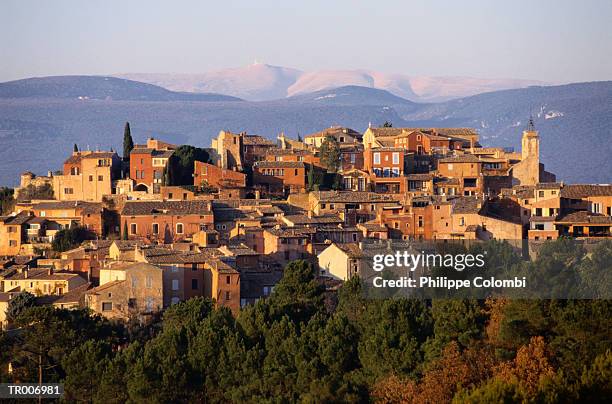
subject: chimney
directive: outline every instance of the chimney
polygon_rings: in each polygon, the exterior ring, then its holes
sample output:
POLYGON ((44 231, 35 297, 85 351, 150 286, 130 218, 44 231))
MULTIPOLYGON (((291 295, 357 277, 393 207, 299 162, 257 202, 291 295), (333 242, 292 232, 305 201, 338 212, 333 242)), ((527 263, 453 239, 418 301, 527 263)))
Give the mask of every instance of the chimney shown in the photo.
POLYGON ((312 219, 313 218, 313 214, 312 210, 308 210, 307 214, 308 218, 312 219))
POLYGON ((23 274, 25 279, 29 278, 28 277, 29 267, 27 267, 23 269, 23 274))
POLYGON ((50 177, 54 176, 53 175, 52 171, 50 169, 47 174, 49 174, 46 176, 50 177))
POLYGON ((258 200, 260 199, 260 192, 261 191, 257 190, 255 192, 255 199, 258 200))
POLYGON ((53 268, 51 267, 49 267, 47 273, 49 276, 53 275, 53 268))

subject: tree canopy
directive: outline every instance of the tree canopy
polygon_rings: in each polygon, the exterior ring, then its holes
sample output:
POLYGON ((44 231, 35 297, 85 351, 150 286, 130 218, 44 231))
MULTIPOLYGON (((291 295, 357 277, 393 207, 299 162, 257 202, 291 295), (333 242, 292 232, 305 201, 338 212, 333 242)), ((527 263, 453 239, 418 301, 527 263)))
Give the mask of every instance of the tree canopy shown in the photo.
MULTIPOLYGON (((243 309, 235 318, 230 311, 205 298, 194 298, 169 307, 160 319, 130 331, 130 325, 112 323, 86 311, 35 307, 15 301, 14 326, 22 328, 18 334, 0 334, 0 378, 1 382, 36 381, 41 368, 43 381, 65 383, 67 401, 110 402, 383 402, 387 403, 590 402, 599 402, 612 395, 612 352, 609 322, 612 315, 612 303, 607 300, 473 300, 365 299, 360 278, 349 279, 336 294, 323 287, 309 261, 295 261, 286 266, 283 277, 269 297, 243 309), (9 361, 14 372, 7 373, 9 361)), ((610 245, 589 252, 588 262, 599 262, 610 255, 610 245)), ((567 252, 568 263, 583 254, 577 250, 567 252)), ((543 254, 559 254, 559 249, 548 249, 543 254)))
POLYGON ((176 149, 168 161, 167 170, 165 174, 165 181, 167 185, 193 185, 194 163, 195 161, 208 162, 209 158, 208 152, 204 149, 188 145, 182 145, 176 149))
POLYGON ((132 138, 130 125, 127 121, 124 128, 123 147, 123 158, 125 161, 129 161, 130 156, 130 152, 133 150, 134 146, 133 138, 132 138))

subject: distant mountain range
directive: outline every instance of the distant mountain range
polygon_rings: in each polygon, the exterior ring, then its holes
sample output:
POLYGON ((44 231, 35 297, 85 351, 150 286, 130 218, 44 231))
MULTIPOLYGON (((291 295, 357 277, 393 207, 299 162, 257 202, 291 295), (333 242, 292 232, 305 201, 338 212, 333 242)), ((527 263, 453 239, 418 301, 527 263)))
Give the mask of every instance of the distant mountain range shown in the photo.
POLYGON ((52 77, 32 78, 7 82, 0 84, 0 99, 31 98, 44 98, 87 99, 125 101, 241 101, 236 97, 204 92, 197 93, 175 92, 158 86, 120 78, 110 77, 82 76, 56 76, 52 77))
POLYGON ((548 169, 558 174, 559 179, 571 182, 612 182, 612 145, 612 82, 598 82, 497 91, 439 103, 419 104, 382 90, 359 86, 346 86, 267 101, 251 102, 216 94, 187 94, 169 91, 159 87, 115 78, 84 76, 66 76, 20 80, 16 82, 0 83, 0 185, 15 185, 21 172, 29 170, 39 174, 58 169, 76 142, 81 148, 121 148, 124 122, 130 121, 135 142, 142 142, 150 135, 176 143, 210 147, 210 140, 222 129, 260 134, 274 140, 280 131, 293 138, 334 125, 347 126, 363 132, 369 124, 378 125, 390 120, 394 126, 423 127, 474 127, 480 132, 483 145, 520 147, 521 133, 531 112, 542 139, 541 156, 548 169))
POLYGON ((245 67, 227 69, 197 74, 164 74, 136 73, 114 74, 113 76, 154 84, 174 91, 191 92, 208 92, 226 94, 252 101, 260 101, 273 100, 311 92, 351 85, 386 90, 393 94, 415 102, 436 102, 504 89, 521 88, 533 85, 545 85, 542 81, 513 79, 485 79, 465 77, 447 77, 413 76, 402 74, 393 74, 364 70, 325 70, 306 72, 291 68, 256 63, 245 67))

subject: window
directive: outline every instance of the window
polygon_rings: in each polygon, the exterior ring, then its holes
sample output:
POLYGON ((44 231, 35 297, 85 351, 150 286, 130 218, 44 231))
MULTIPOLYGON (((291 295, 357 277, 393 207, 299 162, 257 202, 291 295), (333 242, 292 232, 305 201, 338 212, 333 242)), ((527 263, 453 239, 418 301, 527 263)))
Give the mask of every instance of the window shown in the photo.
POLYGON ((89 181, 92 182, 93 180, 93 175, 89 175, 89 181))
POLYGON ((477 186, 477 179, 473 178, 465 178, 464 181, 464 187, 468 187, 472 188, 477 186))
POLYGON ((226 291, 225 294, 225 300, 228 301, 230 300, 231 296, 230 291, 226 291))
POLYGON ((179 303, 180 301, 181 300, 177 297, 172 297, 171 301, 171 305, 174 305, 179 303))
POLYGON ((379 164, 381 163, 380 154, 380 153, 376 152, 378 153, 374 153, 373 157, 374 163, 375 164, 379 164))
POLYGON ((321 204, 321 209, 326 209, 326 204, 324 203, 321 204))
POLYGON ((192 279, 191 282, 191 286, 192 290, 197 290, 198 288, 198 280, 196 279, 192 279))
POLYGON ((394 152, 392 156, 393 160, 393 164, 398 164, 400 163, 400 159, 399 152, 394 152))
POLYGON ((9 242, 9 246, 13 247, 17 246, 17 241, 15 240, 10 240, 9 242))
POLYGON ((358 233, 353 233, 352 236, 353 242, 356 242, 358 237, 357 234, 358 233))
POLYGON ((102 305, 102 311, 112 311, 112 302, 103 302, 102 305))
POLYGON ((395 177, 399 177, 400 175, 400 169, 396 167, 392 168, 392 176, 395 177))
POLYGON ((462 226, 466 225, 465 224, 465 220, 464 217, 461 217, 459 221, 459 225, 462 226))
POLYGON ((168 195, 168 199, 172 199, 173 198, 173 194, 171 191, 168 195))
POLYGON ((98 181, 103 181, 103 176, 101 175, 98 176, 98 181))
POLYGON ((157 223, 153 223, 152 226, 152 233, 156 235, 159 234, 159 224, 157 223))
POLYGON ((539 197, 544 197, 544 191, 539 191, 538 194, 539 197))
POLYGON ((137 224, 135 223, 131 223, 130 226, 130 233, 134 235, 135 234, 137 233, 137 224))
POLYGON ((334 210, 335 209, 335 205, 334 204, 330 204, 329 207, 330 210, 334 210))
POLYGON ((69 194, 73 194, 74 193, 73 188, 64 188, 64 194, 69 195, 69 194))
POLYGON ((178 291, 179 289, 179 281, 177 279, 173 279, 172 282, 172 290, 174 291, 178 291))
POLYGON ((45 217, 46 216, 46 212, 44 211, 40 211, 40 217, 45 217))
POLYGON ((602 213, 602 204, 600 203, 592 203, 592 212, 597 214, 602 213))
POLYGON ((453 169, 453 164, 451 163, 447 165, 449 171, 452 171, 453 169))
POLYGON ((231 276, 227 275, 226 278, 226 284, 228 284, 228 286, 231 282, 231 276))
POLYGON ((424 221, 423 216, 418 216, 418 227, 421 228, 424 226, 424 221))
POLYGON ((198 269, 197 263, 192 263, 192 271, 197 271, 198 269))
POLYGON ((181 223, 177 223, 176 226, 176 233, 179 234, 183 234, 183 224, 181 223))
POLYGON ((294 171, 294 175, 297 176, 298 176, 298 169, 295 169, 294 171))

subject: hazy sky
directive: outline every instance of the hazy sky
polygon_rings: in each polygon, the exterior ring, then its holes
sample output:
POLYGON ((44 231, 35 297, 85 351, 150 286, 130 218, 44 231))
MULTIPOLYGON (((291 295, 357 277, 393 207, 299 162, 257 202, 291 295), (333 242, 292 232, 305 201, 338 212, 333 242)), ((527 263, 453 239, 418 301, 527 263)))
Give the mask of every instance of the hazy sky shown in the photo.
POLYGON ((213 1, 62 1, 0 0, 0 81, 36 76, 68 74, 104 74, 134 72, 168 72, 191 73, 246 65, 255 61, 307 70, 330 69, 368 69, 417 75, 458 75, 493 78, 522 78, 561 82, 612 79, 612 0, 499 0, 395 1, 385 0, 355 1, 333 0, 285 1, 258 0, 244 1, 221 0, 213 1))

